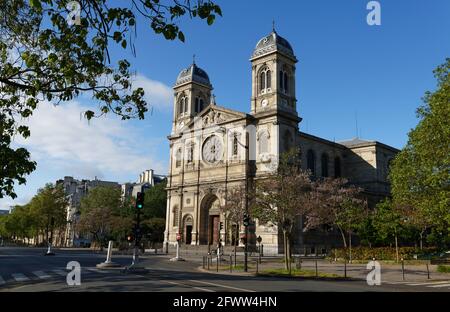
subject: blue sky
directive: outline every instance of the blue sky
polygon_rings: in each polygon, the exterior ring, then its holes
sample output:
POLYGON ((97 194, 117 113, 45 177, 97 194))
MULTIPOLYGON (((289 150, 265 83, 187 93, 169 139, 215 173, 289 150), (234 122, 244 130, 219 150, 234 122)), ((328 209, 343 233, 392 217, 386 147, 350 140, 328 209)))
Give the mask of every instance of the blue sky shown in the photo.
POLYGON ((95 177, 121 182, 134 181, 144 169, 153 168, 159 173, 167 173, 169 145, 166 136, 170 133, 172 114, 172 86, 179 72, 192 62, 192 55, 196 53, 196 63, 209 73, 218 105, 246 112, 250 111, 251 75, 249 58, 258 40, 270 32, 274 18, 277 32, 291 43, 298 59, 296 83, 299 115, 303 118, 300 130, 331 140, 341 141, 356 136, 356 115, 361 138, 379 141, 400 148, 406 143, 408 131, 418 123, 414 111, 421 103, 421 98, 426 90, 436 88, 432 70, 450 56, 450 0, 381 0, 381 26, 369 26, 366 22, 368 0, 333 1, 329 0, 300 1, 236 0, 218 1, 224 13, 211 28, 202 21, 183 19, 182 27, 186 37, 186 43, 167 41, 151 32, 146 24, 140 23, 135 41, 137 56, 133 57, 129 51, 113 50, 114 55, 129 58, 137 75, 136 84, 146 89, 149 102, 155 109, 147 114, 145 120, 123 122, 112 116, 88 123, 79 117, 82 110, 93 105, 87 97, 82 97, 73 102, 54 107, 43 102, 33 117, 26 121, 31 126, 32 136, 28 141, 18 140, 17 144, 27 147, 38 164, 38 169, 28 177, 28 185, 17 187, 18 198, 14 201, 8 198, 0 200, 0 209, 27 202, 40 186, 68 175, 91 179, 95 177))

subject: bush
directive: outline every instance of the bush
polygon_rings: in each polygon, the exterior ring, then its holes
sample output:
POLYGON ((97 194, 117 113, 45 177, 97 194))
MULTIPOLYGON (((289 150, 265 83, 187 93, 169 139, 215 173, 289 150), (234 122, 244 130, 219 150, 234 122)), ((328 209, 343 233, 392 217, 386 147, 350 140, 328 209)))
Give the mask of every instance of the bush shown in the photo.
MULTIPOLYGON (((394 247, 377 247, 375 248, 363 247, 352 247, 352 259, 357 260, 370 260, 374 258, 378 260, 396 260, 396 251, 394 247)), ((399 247, 399 257, 408 260, 413 260, 415 255, 417 256, 417 259, 429 259, 430 257, 438 252, 438 249, 434 247, 429 247, 421 249, 413 247, 399 247)), ((331 253, 331 257, 340 259, 344 259, 348 257, 348 250, 342 248, 338 249, 333 249, 331 253)))
POLYGON ((450 266, 442 265, 438 265, 437 271, 441 273, 450 273, 450 266))

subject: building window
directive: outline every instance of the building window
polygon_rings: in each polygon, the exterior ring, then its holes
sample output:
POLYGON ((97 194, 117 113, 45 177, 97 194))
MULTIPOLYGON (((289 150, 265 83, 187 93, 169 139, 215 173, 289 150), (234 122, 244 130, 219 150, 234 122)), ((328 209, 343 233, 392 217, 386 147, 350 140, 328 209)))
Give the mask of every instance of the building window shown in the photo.
POLYGON ((341 177, 341 162, 340 157, 335 157, 334 162, 334 174, 335 178, 341 177))
POLYGON ((321 158, 321 163, 322 177, 328 177, 328 155, 324 153, 321 158))
POLYGON ((202 111, 204 107, 204 102, 203 98, 199 98, 197 97, 195 101, 195 112, 198 113, 202 111))
POLYGON ((307 169, 310 170, 312 175, 315 175, 315 155, 313 151, 312 150, 308 150, 307 155, 307 169))
POLYGON ((289 77, 287 71, 283 69, 284 70, 280 70, 279 75, 279 85, 281 92, 288 93, 289 89, 289 77))
POLYGON ((259 77, 259 81, 260 91, 262 93, 268 92, 271 87, 271 72, 269 68, 265 67, 260 73, 259 77))
POLYGON ((179 148, 176 153, 175 158, 176 162, 176 166, 177 168, 181 166, 182 151, 181 148, 179 148))
POLYGON ((236 133, 233 137, 233 145, 232 152, 235 157, 238 153, 238 139, 236 133))

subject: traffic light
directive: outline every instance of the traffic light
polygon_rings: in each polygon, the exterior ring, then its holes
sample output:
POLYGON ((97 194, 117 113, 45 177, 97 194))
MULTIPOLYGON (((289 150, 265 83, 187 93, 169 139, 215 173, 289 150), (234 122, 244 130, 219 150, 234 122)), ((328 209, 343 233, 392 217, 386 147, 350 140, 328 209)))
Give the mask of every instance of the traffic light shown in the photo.
POLYGON ((220 231, 223 230, 223 222, 220 222, 220 231))
POLYGON ((245 227, 249 226, 250 220, 250 218, 248 214, 245 214, 243 219, 243 223, 245 227))
POLYGON ((144 205, 144 194, 143 192, 139 192, 137 193, 136 202, 136 208, 139 209, 143 209, 144 205))
POLYGON ((128 242, 132 242, 134 239, 133 234, 132 236, 131 234, 127 236, 127 240, 128 242))

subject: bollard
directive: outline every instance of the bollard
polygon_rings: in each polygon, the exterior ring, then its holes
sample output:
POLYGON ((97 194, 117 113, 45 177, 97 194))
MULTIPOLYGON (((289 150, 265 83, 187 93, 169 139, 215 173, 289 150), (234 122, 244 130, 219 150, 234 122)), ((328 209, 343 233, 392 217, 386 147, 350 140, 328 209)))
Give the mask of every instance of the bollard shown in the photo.
POLYGON ((427 262, 426 266, 427 270, 427 279, 430 279, 430 276, 429 265, 427 262))
POLYGON ((260 273, 259 272, 259 262, 260 261, 256 260, 256 274, 260 273))
POLYGON ((155 246, 155 254, 157 254, 157 248, 155 246))
POLYGON ((404 264, 404 260, 405 259, 401 258, 402 270, 402 274, 403 282, 405 279, 405 275, 404 264))
POLYGON ((315 272, 317 278, 318 276, 318 264, 316 259, 315 261, 315 272))
POLYGON ((219 265, 220 259, 218 256, 216 259, 216 272, 219 272, 219 265))
POLYGON ((262 244, 261 247, 261 256, 264 257, 264 244, 262 244))
POLYGON ((208 254, 207 259, 207 269, 210 270, 210 258, 208 254))
POLYGON ((233 265, 232 260, 232 256, 230 253, 230 259, 229 263, 230 267, 230 273, 232 273, 232 263, 233 265))

